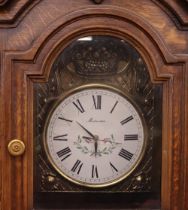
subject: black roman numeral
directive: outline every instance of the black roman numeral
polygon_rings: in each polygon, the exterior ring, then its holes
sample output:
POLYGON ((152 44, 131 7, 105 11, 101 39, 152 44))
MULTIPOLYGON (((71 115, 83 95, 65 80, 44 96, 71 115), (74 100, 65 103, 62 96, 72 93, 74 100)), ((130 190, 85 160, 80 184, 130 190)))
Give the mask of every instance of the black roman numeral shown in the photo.
POLYGON ((85 111, 78 98, 76 101, 77 102, 73 102, 74 106, 82 113, 85 112, 85 111))
POLYGON ((110 161, 110 166, 111 166, 113 173, 114 171, 118 172, 118 170, 110 161))
POLYGON ((79 160, 77 160, 71 170, 71 171, 76 172, 77 170, 77 174, 79 174, 81 169, 83 165, 83 163, 79 160))
POLYGON ((127 134, 129 135, 124 135, 124 140, 127 141, 138 140, 138 134, 127 134))
POLYGON ((63 135, 54 136, 53 139, 53 140, 58 141, 67 141, 69 139, 66 138, 68 134, 65 134, 63 135))
POLYGON ((126 124, 127 123, 133 119, 133 116, 130 116, 120 122, 122 125, 126 124))
POLYGON ((98 178, 98 173, 97 166, 93 165, 92 166, 92 178, 96 178, 94 177, 98 178))
POLYGON ((116 101, 110 112, 111 114, 113 112, 118 103, 118 101, 116 101))
POLYGON ((74 122, 71 120, 67 119, 63 117, 59 117, 57 118, 68 122, 74 122))
POLYGON ((62 161, 65 160, 67 158, 71 155, 71 151, 69 147, 67 147, 57 152, 58 157, 61 158, 63 157, 64 158, 60 160, 62 161))
POLYGON ((93 100, 95 109, 101 109, 102 96, 101 95, 93 96, 95 95, 92 96, 93 100))
POLYGON ((130 161, 133 156, 133 154, 126 150, 122 148, 119 154, 119 156, 123 157, 124 158, 129 161, 130 161))

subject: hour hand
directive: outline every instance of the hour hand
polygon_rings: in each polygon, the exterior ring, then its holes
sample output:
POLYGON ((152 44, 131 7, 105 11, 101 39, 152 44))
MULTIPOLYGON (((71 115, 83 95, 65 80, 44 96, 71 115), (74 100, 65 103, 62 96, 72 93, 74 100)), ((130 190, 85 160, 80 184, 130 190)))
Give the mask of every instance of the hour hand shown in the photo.
POLYGON ((78 122, 76 121, 77 124, 82 128, 94 139, 95 137, 96 136, 91 133, 91 132, 78 122))
POLYGON ((83 139, 91 140, 95 139, 92 137, 82 136, 83 139))
POLYGON ((94 142, 95 152, 95 158, 97 156, 98 148, 98 138, 94 139, 95 143, 94 142))

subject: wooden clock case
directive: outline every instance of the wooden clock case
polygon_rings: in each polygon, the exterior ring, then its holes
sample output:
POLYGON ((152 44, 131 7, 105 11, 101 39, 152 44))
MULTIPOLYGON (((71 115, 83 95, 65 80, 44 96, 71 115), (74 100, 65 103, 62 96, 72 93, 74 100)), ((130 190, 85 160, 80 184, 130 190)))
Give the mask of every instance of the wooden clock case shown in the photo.
POLYGON ((50 72, 51 66, 65 45, 71 42, 74 38, 92 34, 105 35, 114 35, 126 38, 137 50, 142 56, 147 65, 152 82, 156 84, 162 84, 163 88, 162 149, 161 196, 161 210, 188 210, 188 180, 187 176, 188 168, 187 120, 188 116, 187 105, 188 91, 188 4, 186 0, 179 1, 173 0, 148 0, 138 1, 106 0, 102 1, 82 0, 77 1, 69 0, 47 0, 43 1, 39 0, 1 0, 0 5, 0 76, 0 109, 1 135, 0 148, 0 160, 1 168, 0 175, 1 179, 0 184, 1 195, 0 206, 1 210, 33 210, 33 151, 34 147, 33 136, 33 82, 47 82, 50 72), (24 142, 26 149, 24 154, 20 156, 11 156, 7 148, 8 143, 15 138, 24 142))

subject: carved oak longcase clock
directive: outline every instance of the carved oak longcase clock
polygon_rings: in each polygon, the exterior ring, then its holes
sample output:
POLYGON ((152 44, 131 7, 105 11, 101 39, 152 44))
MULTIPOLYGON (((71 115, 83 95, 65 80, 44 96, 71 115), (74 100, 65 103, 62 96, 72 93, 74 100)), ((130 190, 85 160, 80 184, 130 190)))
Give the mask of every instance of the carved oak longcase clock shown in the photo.
POLYGON ((186 0, 179 4, 175 1, 152 1, 89 0, 19 1, 0 1, 0 25, 1 79, 1 134, 2 138, 1 147, 1 205, 1 210, 94 209, 137 209, 184 210, 188 208, 186 201, 187 193, 187 139, 186 135, 187 117, 187 46, 188 14, 186 0))

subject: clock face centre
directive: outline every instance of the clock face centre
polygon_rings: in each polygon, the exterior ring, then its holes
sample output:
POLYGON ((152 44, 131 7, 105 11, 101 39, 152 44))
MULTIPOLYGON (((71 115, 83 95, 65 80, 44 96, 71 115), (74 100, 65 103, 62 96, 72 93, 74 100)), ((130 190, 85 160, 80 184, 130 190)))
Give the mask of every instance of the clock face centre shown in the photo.
POLYGON ((48 121, 45 127, 44 140, 44 144, 49 160, 54 167, 62 176, 75 183, 90 187, 101 187, 111 185, 116 183, 127 177, 134 169, 138 164, 142 158, 146 143, 143 121, 136 106, 126 97, 117 90, 111 87, 98 85, 99 86, 85 86, 71 92, 60 100, 54 107, 48 118, 48 121))

